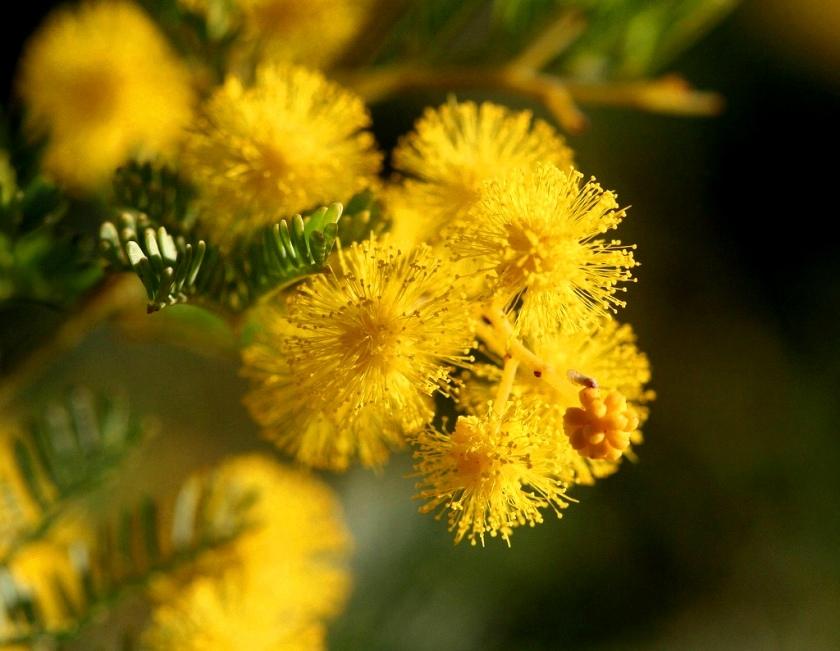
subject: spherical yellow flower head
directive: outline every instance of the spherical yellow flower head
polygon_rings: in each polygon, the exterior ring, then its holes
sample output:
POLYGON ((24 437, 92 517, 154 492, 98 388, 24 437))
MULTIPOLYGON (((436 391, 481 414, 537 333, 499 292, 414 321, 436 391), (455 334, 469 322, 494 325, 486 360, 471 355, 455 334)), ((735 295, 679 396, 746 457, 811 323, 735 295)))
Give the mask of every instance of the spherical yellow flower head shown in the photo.
POLYGON ((340 509, 335 496, 328 486, 310 474, 286 468, 266 456, 250 455, 228 461, 215 472, 216 494, 222 499, 230 499, 231 495, 256 494, 256 501, 247 514, 255 527, 238 538, 232 548, 233 554, 244 569, 249 584, 269 593, 287 610, 300 609, 311 615, 326 617, 336 614, 342 606, 349 589, 349 577, 344 566, 350 545, 350 537, 342 522, 340 509))
POLYGON ((516 324, 523 335, 537 338, 550 335, 560 329, 567 332, 583 330, 625 304, 616 295, 619 284, 633 279, 630 271, 636 264, 630 247, 598 237, 619 225, 624 216, 612 192, 604 191, 594 180, 581 185, 582 175, 578 172, 565 172, 550 164, 539 164, 516 170, 504 177, 482 184, 480 195, 453 241, 453 249, 458 255, 479 260, 484 266, 495 271, 497 299, 509 305, 522 298, 516 324))
POLYGON ((56 10, 30 41, 22 58, 18 88, 27 105, 33 129, 48 132, 50 136, 43 163, 44 169, 63 184, 87 188, 108 180, 113 171, 132 154, 149 155, 170 151, 181 136, 182 129, 191 117, 192 92, 187 73, 151 20, 133 2, 87 2, 78 7, 56 10))
MULTIPOLYGON (((583 376, 596 379, 603 392, 618 391, 628 400, 643 423, 647 415, 646 404, 656 396, 644 386, 651 380, 650 364, 646 355, 637 348, 635 335, 630 325, 609 320, 601 323, 595 330, 556 334, 534 342, 534 353, 561 376, 571 369, 583 376)), ((528 368, 520 367, 513 389, 514 395, 542 410, 544 417, 558 431, 563 429, 566 409, 579 406, 580 386, 570 382, 548 383, 544 376, 537 377, 528 368)), ((472 413, 483 413, 495 392, 501 373, 497 366, 479 365, 472 369, 460 393, 460 404, 472 413)), ((593 484, 596 479, 610 475, 617 470, 619 463, 605 459, 596 459, 574 454, 573 474, 566 478, 578 484, 593 484)), ((638 446, 642 441, 641 432, 637 430, 631 434, 631 443, 638 446)), ((561 437, 560 444, 566 448, 570 445, 567 437, 561 437)), ((505 351, 490 351, 501 355, 505 351)))
MULTIPOLYGON (((647 417, 647 409, 644 405, 655 397, 653 391, 644 388, 651 378, 649 359, 636 347, 636 339, 631 326, 610 320, 602 323, 595 331, 560 334, 537 342, 535 349, 538 355, 554 368, 560 370, 573 370, 587 377, 596 379, 602 391, 609 393, 618 392, 630 403, 640 422, 630 432, 630 442, 638 446, 642 441, 642 434, 637 428, 647 417)), ((531 373, 523 373, 523 391, 528 392, 545 405, 547 417, 553 419, 557 428, 563 427, 566 410, 578 406, 579 387, 571 382, 552 387, 531 373)), ((593 484, 595 479, 612 474, 618 467, 615 459, 583 454, 576 465, 576 483, 593 484)))
POLYGON ((350 545, 349 535, 341 520, 338 502, 329 487, 310 474, 288 469, 261 454, 230 459, 212 474, 213 485, 204 511, 208 513, 226 513, 219 505, 254 500, 248 512, 250 527, 228 547, 212 552, 201 564, 202 576, 157 609, 143 639, 148 649, 194 649, 235 650, 314 649, 323 648, 325 620, 340 612, 349 590, 349 578, 345 565, 350 545))
POLYGON ((238 78, 230 77, 208 101, 186 141, 182 164, 183 170, 198 187, 202 221, 215 240, 222 245, 230 244, 236 237, 299 212, 338 200, 345 201, 358 191, 371 184, 378 171, 381 157, 375 148, 373 136, 365 129, 370 126, 370 118, 360 98, 326 79, 322 74, 299 67, 270 66, 259 68, 254 86, 246 87, 238 78))
POLYGON ((279 61, 292 61, 314 66, 326 65, 334 60, 358 32, 368 14, 371 4, 370 0, 237 0, 236 4, 242 18, 242 34, 240 38, 244 44, 255 46, 264 59, 279 61))
POLYGON ((453 434, 444 434, 430 429, 418 435, 415 455, 417 472, 421 477, 419 498, 427 501, 420 511, 447 513, 450 530, 454 530, 456 544, 467 535, 472 545, 480 540, 483 546, 486 533, 493 537, 499 535, 508 543, 514 528, 527 524, 532 526, 543 521, 542 509, 550 507, 560 516, 559 510, 567 506, 566 482, 561 478, 569 474, 570 455, 557 443, 558 433, 543 420, 539 410, 526 407, 521 401, 511 401, 502 417, 492 410, 484 416, 459 416, 453 434))
POLYGON ((395 238, 402 243, 430 242, 438 238, 445 227, 460 219, 477 198, 482 181, 509 173, 513 169, 543 161, 554 164, 561 169, 568 170, 572 164, 572 152, 551 126, 541 120, 535 120, 530 111, 516 111, 488 102, 478 105, 472 102, 444 104, 437 109, 428 109, 416 124, 413 132, 402 138, 393 155, 395 169, 408 177, 404 184, 388 193, 389 205, 393 213, 395 238))
POLYGON ((253 388, 245 401, 255 419, 263 426, 266 435, 306 465, 341 470, 357 457, 364 466, 380 466, 388 457, 390 448, 402 446, 405 431, 415 431, 431 420, 433 413, 430 396, 437 390, 445 390, 450 381, 450 366, 463 363, 473 342, 468 306, 458 279, 447 262, 436 257, 428 247, 420 247, 406 254, 398 251, 385 240, 373 239, 352 246, 343 254, 340 273, 327 273, 313 277, 289 298, 287 314, 277 304, 264 307, 258 318, 264 330, 244 353, 244 374, 253 380, 253 388))
POLYGON ((303 622, 296 618, 289 618, 265 595, 244 589, 236 582, 199 579, 171 603, 161 606, 154 612, 151 624, 142 636, 143 648, 149 651, 239 651, 244 648, 253 651, 311 651, 325 648, 325 629, 323 624, 311 621, 303 622))
POLYGON ((617 461, 629 447, 632 433, 638 429, 639 418, 634 409, 628 405, 625 397, 619 391, 612 391, 603 396, 598 387, 586 387, 579 392, 582 408, 572 407, 565 412, 564 427, 573 448, 588 458, 617 461))

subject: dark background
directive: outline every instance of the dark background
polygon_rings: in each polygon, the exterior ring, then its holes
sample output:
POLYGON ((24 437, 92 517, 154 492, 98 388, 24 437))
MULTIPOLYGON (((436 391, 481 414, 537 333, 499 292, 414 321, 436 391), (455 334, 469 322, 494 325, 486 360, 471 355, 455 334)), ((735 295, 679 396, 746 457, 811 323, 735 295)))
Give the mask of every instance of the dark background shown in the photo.
MULTIPOLYGON (((840 73, 840 51, 820 50, 809 31, 767 10, 784 2, 749 2, 671 66, 699 87, 719 90, 727 99, 727 110, 715 119, 672 118, 619 110, 589 110, 591 130, 570 140, 581 166, 632 207, 620 233, 623 241, 638 242, 642 264, 623 319, 632 322, 652 360, 657 394, 638 465, 627 465, 616 477, 575 493, 580 500, 561 520, 515 533, 510 551, 495 540, 484 550, 453 546, 443 524, 416 514, 406 457, 395 459, 381 477, 358 471, 336 480, 356 538, 355 591, 347 612, 332 628, 332 648, 405 650, 685 648, 840 649, 840 344, 840 257, 829 229, 839 219, 836 199, 840 73), (781 42, 779 33, 794 31, 790 41, 781 42)), ((51 382, 82 378, 106 383, 115 371, 136 378, 178 365, 179 375, 196 378, 179 395, 180 404, 193 400, 192 425, 251 432, 237 398, 241 392, 234 362, 202 359, 142 341, 124 342, 115 332, 99 332, 60 366, 51 382)), ((52 2, 28 2, 2 21, 3 89, 7 96, 20 46, 52 2)), ((410 126, 421 105, 413 100, 373 111, 385 147, 410 126)), ((139 398, 167 412, 164 386, 139 398)))

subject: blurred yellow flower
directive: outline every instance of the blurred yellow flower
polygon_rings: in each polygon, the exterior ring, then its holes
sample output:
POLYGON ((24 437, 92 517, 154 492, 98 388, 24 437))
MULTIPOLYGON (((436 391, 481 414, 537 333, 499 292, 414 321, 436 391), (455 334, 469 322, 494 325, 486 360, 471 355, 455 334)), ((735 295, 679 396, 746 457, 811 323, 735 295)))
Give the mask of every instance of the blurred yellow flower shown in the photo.
POLYGON ((310 208, 336 201, 346 201, 356 192, 370 185, 378 172, 381 159, 369 130, 370 118, 360 98, 326 79, 321 73, 300 67, 268 66, 258 69, 255 83, 247 88, 237 77, 229 77, 208 101, 186 140, 182 163, 185 172, 198 188, 202 222, 218 243, 228 246, 238 236, 310 208))
POLYGON ((51 14, 26 47, 19 72, 18 89, 27 106, 32 130, 50 135, 43 163, 44 170, 62 183, 80 188, 90 188, 107 180, 115 169, 132 155, 147 156, 170 152, 181 136, 182 129, 191 116, 193 95, 187 73, 153 23, 142 10, 132 3, 122 1, 106 2, 85 2, 78 7, 59 9, 51 14))
POLYGON ((522 298, 516 324, 524 335, 538 338, 549 336, 561 329, 566 333, 582 330, 609 316, 623 301, 616 297, 619 283, 632 280, 630 269, 636 266, 631 247, 599 238, 606 231, 616 228, 625 215, 612 192, 605 191, 593 180, 581 185, 582 175, 578 171, 565 172, 550 164, 540 164, 527 168, 520 168, 503 177, 489 180, 481 186, 480 195, 453 238, 452 248, 456 255, 477 261, 480 266, 495 272, 495 301, 510 306, 522 298))
POLYGON ((50 530, 37 540, 22 546, 4 568, 10 574, 19 590, 30 598, 38 619, 35 626, 25 618, 11 619, 0 616, 0 639, 11 639, 32 634, 33 630, 60 631, 74 625, 76 616, 87 602, 82 571, 90 561, 87 554, 92 534, 87 523, 78 519, 64 519, 53 524, 50 530))
POLYGON ((551 163, 564 170, 571 169, 573 153, 563 140, 549 124, 533 117, 531 111, 515 111, 488 101, 478 105, 473 102, 456 103, 451 102, 436 109, 427 109, 417 122, 413 132, 403 137, 393 154, 394 168, 408 178, 400 185, 389 190, 388 201, 394 220, 394 235, 399 243, 432 242, 441 236, 446 227, 463 218, 465 212, 477 198, 481 183, 520 167, 542 162, 551 163))
POLYGON ((311 475, 284 467, 266 456, 249 455, 228 460, 213 473, 213 486, 207 511, 212 513, 215 500, 232 501, 251 496, 255 501, 248 511, 251 527, 230 545, 212 552, 201 563, 202 575, 155 611, 152 623, 144 635, 145 648, 152 650, 236 650, 323 649, 325 620, 339 613, 349 592, 350 578, 345 567, 351 539, 342 522, 338 503, 330 488, 311 475))
POLYGON ((430 395, 449 386, 451 365, 463 363, 473 342, 468 305, 450 263, 437 258, 428 247, 418 247, 408 254, 401 253, 385 240, 372 239, 349 248, 341 257, 341 273, 327 273, 313 277, 289 298, 288 305, 267 305, 258 316, 262 331, 244 354, 244 374, 254 382, 245 401, 255 419, 263 426, 266 435, 307 465, 343 470, 355 456, 366 466, 379 466, 387 459, 390 448, 402 445, 404 432, 417 430, 429 422, 433 414, 430 395))
POLYGON ((370 10, 372 0, 235 0, 242 17, 243 32, 241 38, 243 43, 254 46, 264 60, 289 61, 320 67, 332 63, 358 32, 370 10))
POLYGON ((428 429, 416 438, 415 467, 420 478, 418 499, 428 500, 420 509, 425 513, 438 511, 446 514, 457 544, 466 536, 474 546, 479 540, 484 545, 486 533, 493 537, 499 535, 509 544, 513 529, 526 524, 532 526, 543 521, 542 509, 550 507, 560 516, 560 510, 568 505, 566 477, 574 460, 570 448, 558 445, 558 437, 564 436, 542 417, 541 410, 530 407, 513 398, 501 412, 490 408, 481 416, 460 416, 451 435, 428 429))
POLYGON ((259 651, 312 651, 325 648, 325 630, 323 624, 300 617, 294 610, 294 602, 282 605, 272 600, 274 596, 246 589, 239 583, 226 579, 216 580, 201 578, 192 584, 171 603, 161 606, 154 612, 151 626, 145 631, 142 639, 144 648, 148 651, 259 651), (284 605, 291 610, 284 610, 284 605))

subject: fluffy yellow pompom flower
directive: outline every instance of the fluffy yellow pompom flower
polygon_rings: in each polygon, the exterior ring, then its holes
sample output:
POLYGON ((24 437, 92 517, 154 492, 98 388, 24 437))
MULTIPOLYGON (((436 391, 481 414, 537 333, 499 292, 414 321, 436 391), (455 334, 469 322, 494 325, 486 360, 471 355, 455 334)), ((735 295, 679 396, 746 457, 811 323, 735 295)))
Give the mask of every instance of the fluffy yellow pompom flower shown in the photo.
MULTIPOLYGON (((566 372, 572 370, 583 376, 595 379, 603 392, 619 391, 630 403, 643 422, 647 414, 646 404, 656 396, 644 386, 651 380, 650 364, 646 355, 637 348, 635 335, 630 325, 607 320, 594 329, 569 333, 559 333, 535 341, 534 351, 537 357, 562 380, 558 382, 547 382, 544 375, 537 376, 528 368, 520 366, 513 388, 513 394, 541 410, 545 419, 559 432, 563 429, 566 410, 579 406, 579 385, 565 379, 566 372)), ((460 392, 461 402, 471 413, 482 413, 495 392, 501 373, 495 366, 481 365, 473 368, 468 379, 460 392)), ((593 484, 595 479, 610 475, 616 471, 618 463, 614 461, 587 458, 575 452, 568 480, 580 484, 593 484)), ((504 343, 489 341, 488 345, 492 353, 501 356, 505 354, 504 343)), ((642 441, 641 431, 631 433, 631 443, 639 445, 642 441)), ((568 437, 562 437, 558 444, 569 447, 568 437)))
POLYGON ((187 73, 151 20, 133 2, 86 2, 77 8, 60 9, 52 14, 28 44, 21 63, 19 89, 28 109, 33 129, 47 132, 50 138, 43 162, 44 169, 58 180, 68 185, 87 188, 107 180, 112 172, 131 155, 149 155, 170 151, 181 136, 182 128, 191 117, 193 95, 187 73))
POLYGON ((473 341, 467 304, 457 276, 448 263, 436 257, 428 247, 420 247, 405 255, 383 240, 373 239, 354 245, 342 255, 340 273, 325 273, 309 280, 289 298, 286 312, 281 305, 266 305, 258 316, 262 331, 244 354, 244 374, 253 380, 253 388, 244 401, 267 436, 306 465, 343 470, 355 456, 366 466, 379 466, 388 458, 389 448, 401 446, 404 432, 420 429, 433 417, 430 395, 449 384, 451 365, 463 363, 473 341))
POLYGON ((265 456, 251 455, 229 460, 213 473, 213 488, 209 500, 235 501, 253 495, 255 502, 248 512, 252 525, 227 548, 214 551, 201 564, 204 575, 191 583, 188 588, 157 609, 151 625, 144 635, 144 647, 153 650, 233 650, 323 649, 325 619, 335 616, 344 604, 349 588, 349 577, 344 567, 350 543, 348 534, 341 521, 337 501, 328 487, 311 475, 287 469, 265 456))
MULTIPOLYGON (((325 627, 319 623, 300 619, 294 611, 294 603, 285 604, 289 611, 270 600, 270 595, 244 589, 240 584, 227 580, 199 579, 172 603, 159 608, 154 612, 152 624, 143 635, 143 648, 149 651, 237 651, 244 649, 251 651, 313 651, 325 648, 325 627)), ((277 546, 282 548, 282 543, 278 541, 277 546)))
POLYGON ((452 102, 435 109, 428 109, 416 124, 413 132, 402 138, 393 155, 395 169, 408 177, 402 186, 391 190, 388 200, 394 215, 394 233, 397 241, 411 244, 436 240, 444 228, 458 220, 477 198, 482 182, 521 167, 542 161, 554 164, 561 169, 571 169, 572 153, 561 136, 546 122, 534 119, 530 111, 516 111, 488 102, 478 105, 472 102, 456 103, 452 102))
POLYGON ((371 0, 235 0, 242 19, 242 33, 239 38, 243 44, 253 46, 264 60, 292 61, 315 66, 326 65, 336 58, 358 32, 372 4, 371 0))
POLYGON ((630 269, 636 266, 631 247, 598 236, 618 226, 624 216, 613 193, 602 189, 594 180, 583 184, 580 172, 565 172, 550 164, 539 164, 528 168, 520 168, 503 177, 482 184, 480 195, 454 238, 453 249, 460 256, 476 259, 480 265, 496 273, 496 300, 509 305, 522 298, 517 320, 520 331, 527 336, 544 337, 561 329, 570 332, 583 329, 625 304, 616 295, 619 283, 632 280, 630 269))
POLYGON ((499 535, 508 543, 514 528, 527 524, 532 526, 543 521, 542 509, 550 507, 560 516, 560 510, 568 505, 565 478, 572 459, 566 448, 558 445, 558 437, 564 436, 543 419, 539 409, 534 409, 517 400, 511 400, 501 414, 492 408, 485 416, 462 416, 458 418, 454 432, 448 435, 430 429, 418 435, 415 455, 417 472, 421 477, 418 498, 428 500, 420 512, 440 511, 447 514, 450 530, 454 530, 456 543, 468 536, 472 545, 480 540, 483 546, 486 533, 493 537, 499 535))
POLYGON ((198 187, 202 221, 218 243, 229 244, 235 237, 318 205, 345 200, 372 183, 379 169, 381 157, 369 132, 370 118, 360 98, 326 79, 321 73, 294 66, 268 66, 258 69, 255 83, 247 88, 237 77, 230 77, 208 101, 185 143, 182 165, 185 172, 198 187))

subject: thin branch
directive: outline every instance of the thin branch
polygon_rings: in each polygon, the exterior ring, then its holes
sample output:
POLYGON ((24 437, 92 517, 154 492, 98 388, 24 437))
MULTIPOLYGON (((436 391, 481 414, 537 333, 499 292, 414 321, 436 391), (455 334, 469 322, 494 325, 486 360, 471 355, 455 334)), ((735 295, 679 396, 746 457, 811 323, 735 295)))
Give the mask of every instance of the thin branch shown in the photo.
POLYGON ((544 104, 565 130, 575 133, 580 131, 587 125, 587 120, 560 79, 528 69, 507 67, 501 68, 461 67, 439 68, 408 65, 378 68, 370 71, 348 71, 338 74, 339 80, 352 87, 369 102, 373 103, 391 95, 413 89, 503 89, 527 97, 544 104))
POLYGON ((724 106, 724 99, 716 92, 695 90, 688 82, 678 75, 668 75, 658 79, 626 82, 596 82, 566 81, 566 89, 576 101, 583 103, 609 106, 630 107, 658 113, 691 116, 711 116, 719 114, 724 106))

